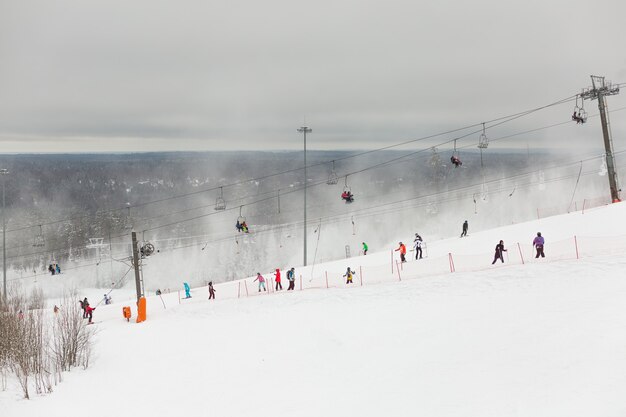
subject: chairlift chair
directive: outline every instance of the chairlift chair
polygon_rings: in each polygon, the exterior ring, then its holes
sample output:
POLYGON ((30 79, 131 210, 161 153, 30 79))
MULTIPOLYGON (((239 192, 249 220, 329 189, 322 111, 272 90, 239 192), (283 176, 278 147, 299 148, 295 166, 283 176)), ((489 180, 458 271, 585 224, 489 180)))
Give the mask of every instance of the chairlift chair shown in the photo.
POLYGON ((31 246, 36 247, 44 247, 45 245, 45 239, 42 230, 42 225, 39 225, 40 231, 39 229, 39 233, 34 236, 33 245, 31 246))
POLYGON ((338 182, 338 176, 335 170, 335 161, 332 161, 332 169, 329 175, 327 182, 328 185, 336 185, 338 182))
POLYGON ((481 135, 479 137, 478 148, 481 149, 485 149, 488 147, 489 141, 486 135, 485 128, 485 123, 482 123, 483 127, 481 135))
POLYGON ((220 191, 219 195, 216 200, 215 207, 214 209, 217 211, 222 211, 226 209, 226 205, 225 201, 223 197, 223 187, 220 187, 220 191))

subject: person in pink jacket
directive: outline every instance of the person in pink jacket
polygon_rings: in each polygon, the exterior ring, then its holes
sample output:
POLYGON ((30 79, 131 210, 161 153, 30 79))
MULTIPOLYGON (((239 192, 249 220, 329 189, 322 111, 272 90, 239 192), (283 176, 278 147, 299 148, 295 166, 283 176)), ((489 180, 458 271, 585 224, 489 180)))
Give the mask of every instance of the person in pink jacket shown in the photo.
POLYGON ((281 278, 280 269, 276 269, 275 276, 276 290, 282 290, 281 278))
POLYGON ((258 279, 259 283, 259 290, 258 290, 260 293, 262 288, 264 292, 265 290, 266 292, 265 279, 260 273, 257 273, 257 277, 256 278, 253 282, 257 281, 258 279))

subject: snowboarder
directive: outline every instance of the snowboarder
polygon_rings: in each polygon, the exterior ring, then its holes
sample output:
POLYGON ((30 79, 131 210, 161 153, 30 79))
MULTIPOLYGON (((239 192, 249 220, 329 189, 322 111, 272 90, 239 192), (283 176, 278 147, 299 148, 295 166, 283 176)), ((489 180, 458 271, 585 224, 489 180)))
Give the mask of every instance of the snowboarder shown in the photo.
POLYGON ((401 242, 399 242, 399 247, 394 251, 399 251, 400 253, 401 261, 402 263, 406 262, 405 256, 406 254, 406 246, 401 242))
POLYGON ((499 244, 496 245, 495 250, 494 261, 493 259, 492 266, 499 259, 504 264, 503 253, 504 252, 508 251, 504 248, 503 240, 499 240, 499 244))
POLYGON ((215 289, 214 289, 212 281, 208 283, 209 296, 209 300, 211 299, 215 299, 215 289))
POLYGON ((544 245, 545 241, 541 234, 541 232, 538 232, 536 237, 535 237, 533 241, 533 245, 536 249, 536 257, 534 258, 538 258, 541 256, 542 258, 545 257, 544 250, 544 245))
POLYGON ((88 319, 88 324, 92 324, 93 312, 96 308, 93 308, 89 305, 88 304, 85 310, 88 319))
POLYGON ((364 242, 362 242, 363 248, 363 255, 366 255, 368 250, 368 245, 364 242))
POLYGON ((355 273, 355 271, 353 271, 348 267, 346 272, 347 273, 342 276, 347 278, 346 283, 346 284, 350 284, 353 283, 353 276, 355 273))
POLYGON ((265 279, 260 273, 257 273, 257 276, 253 282, 257 281, 258 279, 259 283, 259 288, 258 292, 262 292, 261 291, 262 288, 264 292, 265 290, 266 292, 265 279))
POLYGON ((423 240, 419 234, 416 234, 416 237, 414 241, 415 259, 422 259, 422 244, 423 240))
POLYGON ((185 298, 186 299, 190 298, 192 297, 190 293, 190 287, 188 283, 186 282, 184 282, 185 298))
POLYGON ((288 290, 294 290, 295 282, 295 268, 292 267, 287 273, 287 278, 289 282, 289 285, 288 290))
POLYGON ((462 233, 460 237, 462 237, 467 236, 468 228, 468 222, 469 221, 465 220, 462 226, 462 233))
POLYGON ((276 291, 277 290, 282 290, 281 278, 280 269, 277 268, 275 274, 276 291))

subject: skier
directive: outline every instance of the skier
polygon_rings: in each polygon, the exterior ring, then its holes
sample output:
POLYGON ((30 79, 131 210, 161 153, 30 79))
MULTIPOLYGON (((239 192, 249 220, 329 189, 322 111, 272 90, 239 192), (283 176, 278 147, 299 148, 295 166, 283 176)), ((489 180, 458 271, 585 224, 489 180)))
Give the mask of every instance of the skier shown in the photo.
POLYGON ((241 224, 241 227, 244 233, 249 233, 249 229, 247 224, 244 220, 241 224))
POLYGON ((61 269, 59 265, 60 264, 56 264, 56 274, 61 274, 61 269))
POLYGON ((465 220, 462 227, 462 233, 460 237, 462 237, 467 236, 468 226, 468 222, 469 221, 465 220))
POLYGON ((54 305, 54 309, 53 310, 56 315, 59 311, 59 307, 56 305, 54 305))
POLYGON ((536 237, 535 237, 533 241, 533 245, 536 249, 536 257, 534 258, 539 258, 539 256, 544 257, 545 257, 544 250, 544 245, 545 241, 541 234, 541 232, 538 232, 536 237))
POLYGON ((346 283, 346 284, 350 284, 353 283, 353 276, 355 273, 355 271, 351 271, 350 267, 348 267, 346 272, 347 273, 342 276, 347 278, 346 283))
POLYGON ((208 283, 209 296, 209 300, 211 299, 215 299, 215 289, 214 289, 212 281, 208 283))
POLYGON ((93 312, 96 308, 93 308, 89 305, 88 304, 85 310, 87 316, 89 320, 88 319, 88 324, 92 324, 93 312))
POLYGON ((18 319, 22 320, 23 318, 24 320, 24 314, 22 310, 19 310, 18 315, 18 319))
POLYGON ((89 303, 87 298, 86 296, 82 302, 81 306, 83 307, 83 318, 87 318, 87 307, 89 307, 89 303))
POLYGON ((451 155, 451 161, 454 165, 456 169, 457 168, 462 165, 462 163, 458 156, 453 155, 452 157, 451 155))
POLYGON ((162 291, 159 289, 156 290, 156 295, 159 296, 162 294, 162 291))
POLYGON ((259 283, 259 288, 258 292, 262 292, 261 291, 262 288, 264 292, 265 290, 266 292, 265 279, 260 273, 257 273, 257 276, 253 282, 257 281, 258 279, 259 283))
POLYGON ((504 247, 503 240, 499 240, 499 244, 496 245, 495 250, 494 261, 493 259, 492 266, 499 258, 503 264, 504 263, 503 254, 503 252, 507 251, 504 247))
POLYGON ((49 264, 48 271, 52 274, 50 275, 55 275, 55 269, 52 264, 49 264))
POLYGON ((351 191, 343 191, 341 195, 341 198, 347 203, 352 203, 354 197, 351 191))
POLYGON ((236 228, 238 232, 242 232, 243 230, 242 222, 241 224, 238 219, 236 223, 236 228))
POLYGON ((287 273, 287 278, 289 282, 289 285, 288 290, 294 290, 295 280, 295 268, 292 267, 287 273))
POLYGON ((368 250, 368 245, 364 242, 362 242, 363 248, 363 255, 366 255, 368 250))
POLYGON ((416 261, 418 259, 422 259, 422 243, 423 241, 420 235, 416 233, 416 236, 414 242, 414 249, 416 253, 415 257, 416 261))
POLYGON ((104 299, 105 305, 108 305, 112 303, 112 298, 107 295, 109 294, 104 294, 104 299))
POLYGON ((394 251, 398 251, 400 252, 401 262, 404 263, 406 262, 405 256, 406 254, 406 246, 401 242, 399 242, 399 247, 394 251))
POLYGON ((277 268, 275 274, 276 291, 277 290, 282 290, 281 278, 280 269, 277 268))
POLYGON ((190 287, 188 283, 186 282, 184 282, 185 298, 186 299, 190 298, 192 297, 190 293, 190 287))

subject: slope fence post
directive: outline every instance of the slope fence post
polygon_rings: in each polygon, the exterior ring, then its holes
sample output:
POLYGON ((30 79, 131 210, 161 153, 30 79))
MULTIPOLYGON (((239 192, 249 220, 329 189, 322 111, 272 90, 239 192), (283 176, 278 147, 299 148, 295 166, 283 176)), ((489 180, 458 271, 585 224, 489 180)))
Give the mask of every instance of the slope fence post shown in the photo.
POLYGON ((238 284, 238 294, 237 298, 240 298, 241 288, 241 281, 239 281, 238 284))
POLYGON ((360 285, 363 286, 363 281, 362 266, 359 267, 360 271, 360 285))
POLYGON ((244 284, 246 293, 246 297, 250 296, 249 295, 247 284, 247 280, 244 280, 244 284))
POLYGON ((325 275, 326 282, 326 286, 327 290, 329 288, 328 281, 328 273, 326 270, 325 275))
POLYGON ((521 247, 519 242, 517 242, 517 244, 519 252, 523 266, 525 264, 523 254, 521 250, 521 247))
POLYGON ((577 238, 575 234, 574 236, 574 240, 576 252, 576 259, 579 259, 579 251, 577 242, 577 238))
POLYGON ((450 271, 451 273, 455 272, 455 268, 453 258, 451 253, 449 253, 449 261, 450 271))
POLYGON ((396 261, 396 268, 398 275, 399 281, 401 281, 400 267, 398 265, 398 261, 396 261))

